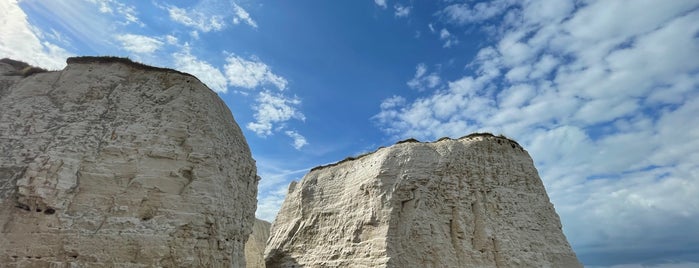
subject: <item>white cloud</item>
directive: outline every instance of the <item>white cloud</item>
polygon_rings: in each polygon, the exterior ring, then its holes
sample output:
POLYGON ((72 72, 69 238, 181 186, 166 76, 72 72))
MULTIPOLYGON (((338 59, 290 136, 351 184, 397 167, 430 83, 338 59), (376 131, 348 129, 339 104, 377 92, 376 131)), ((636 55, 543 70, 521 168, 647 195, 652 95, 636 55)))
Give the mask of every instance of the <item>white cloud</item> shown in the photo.
MULTIPOLYGON (((285 199, 286 195, 288 191, 288 185, 287 181, 283 181, 286 183, 276 185, 276 189, 271 190, 267 191, 260 191, 257 207, 256 214, 255 213, 256 218, 268 221, 269 222, 273 222, 279 210, 285 199)), ((264 182, 266 178, 263 176, 261 176, 264 182)))
POLYGON ((454 4, 446 7, 442 12, 445 14, 449 21, 461 24, 479 22, 493 18, 503 13, 511 6, 518 2, 511 0, 493 0, 495 1, 480 2, 472 6, 468 4, 454 4))
MULTIPOLYGON (((123 9, 130 9, 132 7, 109 1, 105 2, 109 9, 106 10, 98 5, 103 1, 22 1, 22 8, 44 18, 41 24, 33 25, 48 31, 52 28, 60 29, 62 35, 68 38, 65 40, 54 40, 52 41, 65 42, 66 50, 77 45, 86 51, 100 51, 107 54, 115 52, 114 36, 122 30, 125 26, 132 24, 126 16, 122 12, 130 12, 125 10, 120 11, 120 7, 123 9), (101 9, 107 13, 100 12, 101 9)), ((37 30, 34 32, 44 41, 50 41, 43 38, 51 36, 49 35, 45 36, 37 30)), ((136 24, 141 25, 135 17, 136 24)), ((132 15, 136 16, 134 12, 132 15)))
POLYGON ((191 38, 195 40, 199 40, 200 39, 199 32, 195 30, 191 31, 189 35, 190 35, 191 38))
POLYGON ((387 110, 401 106, 405 105, 406 99, 403 97, 395 95, 391 97, 383 100, 380 106, 382 110, 387 110))
POLYGON ((285 96, 280 93, 275 93, 268 91, 261 91, 258 95, 254 108, 255 112, 254 117, 256 121, 248 123, 246 127, 260 136, 268 136, 279 129, 283 123, 292 119, 305 120, 305 116, 296 108, 301 102, 299 98, 295 97, 289 97, 285 96))
POLYGON ((202 11, 197 9, 191 10, 180 8, 173 6, 168 6, 167 10, 171 19, 174 21, 182 24, 199 30, 203 32, 216 31, 220 31, 225 27, 224 16, 202 11))
POLYGON ((382 8, 386 8, 387 6, 386 0, 374 0, 375 4, 381 7, 382 8))
POLYGON ((251 17, 248 12, 238 5, 234 3, 233 4, 234 9, 235 13, 235 16, 233 20, 234 24, 239 24, 241 21, 245 23, 254 28, 258 27, 256 23, 251 17))
POLYGON ((183 51, 177 52, 172 55, 175 66, 178 70, 192 74, 198 78, 214 91, 221 93, 227 93, 227 82, 226 78, 220 70, 207 62, 199 59, 191 54, 188 47, 186 45, 183 51))
POLYGON ((299 181, 301 177, 309 170, 308 168, 292 170, 283 168, 289 164, 288 158, 281 161, 275 159, 256 156, 258 167, 258 173, 261 179, 258 186, 258 204, 256 214, 257 218, 272 222, 276 215, 284 200, 288 190, 289 182, 293 180, 299 181))
POLYGON ((122 45, 125 50, 136 53, 152 53, 161 48, 164 43, 156 38, 141 35, 131 34, 121 34, 114 37, 123 44, 122 45))
POLYGON ((394 7, 395 10, 394 15, 397 17, 406 17, 410 14, 412 7, 408 6, 404 6, 399 4, 396 4, 394 7))
POLYGON ((24 61, 35 66, 39 66, 50 69, 62 69, 65 65, 66 58, 73 55, 63 48, 41 39, 42 34, 38 29, 31 26, 27 20, 27 16, 19 6, 16 0, 9 1, 0 1, 0 33, 0 55, 18 60, 24 61))
POLYGON ((253 19, 251 15, 242 7, 233 1, 207 0, 201 0, 192 6, 185 8, 181 8, 176 6, 168 5, 161 6, 161 8, 168 11, 170 19, 174 21, 193 28, 204 33, 214 31, 214 32, 223 30, 228 26, 227 22, 237 25, 243 23, 254 28, 259 27, 253 19))
POLYGON ((98 10, 102 13, 106 13, 119 16, 125 20, 122 24, 127 24, 127 25, 132 23, 137 24, 143 27, 145 24, 140 21, 137 14, 138 14, 134 6, 127 5, 116 1, 117 0, 85 0, 91 3, 95 4, 99 6, 98 10))
MULTIPOLYGON (((699 75, 699 25, 699 4, 695 1, 673 1, 659 7, 655 1, 598 1, 574 8, 574 1, 533 0, 519 4, 507 1, 454 5, 443 13, 447 21, 459 24, 505 22, 489 33, 493 41, 483 47, 468 67, 469 73, 448 83, 447 87, 411 100, 397 95, 386 99, 373 119, 383 131, 398 138, 414 137, 425 141, 445 136, 457 137, 475 131, 502 133, 516 139, 527 148, 535 161, 552 201, 561 217, 566 234, 581 258, 594 261, 591 265, 608 265, 632 263, 634 256, 625 255, 631 246, 636 254, 649 256, 649 263, 661 263, 663 257, 686 252, 686 245, 697 245, 699 236, 699 190, 699 129, 699 75)), ((417 66, 416 77, 426 76, 428 69, 417 66)), ((439 36, 450 37, 448 32, 439 36)))
POLYGON ((305 137, 300 134, 296 131, 292 131, 291 130, 283 132, 286 134, 286 135, 293 139, 293 147, 299 150, 303 147, 308 144, 308 143, 305 137))
POLYGON ((451 34, 448 30, 443 28, 440 32, 440 39, 445 42, 444 43, 443 47, 446 48, 448 48, 458 44, 458 39, 451 34))
POLYGON ((278 75, 274 74, 269 66, 262 62, 258 58, 254 57, 248 60, 233 54, 231 54, 226 58, 225 72, 229 85, 236 87, 251 89, 267 84, 274 85, 277 89, 282 90, 286 89, 288 83, 286 79, 278 75))
POLYGON ((426 75, 427 71, 427 66, 423 63, 421 63, 416 66, 416 72, 413 78, 406 83, 411 88, 416 89, 421 91, 427 89, 431 89, 437 87, 441 83, 441 79, 437 73, 433 72, 426 75))
POLYGON ((178 43, 178 38, 172 35, 167 35, 165 38, 167 43, 170 45, 177 45, 178 43))

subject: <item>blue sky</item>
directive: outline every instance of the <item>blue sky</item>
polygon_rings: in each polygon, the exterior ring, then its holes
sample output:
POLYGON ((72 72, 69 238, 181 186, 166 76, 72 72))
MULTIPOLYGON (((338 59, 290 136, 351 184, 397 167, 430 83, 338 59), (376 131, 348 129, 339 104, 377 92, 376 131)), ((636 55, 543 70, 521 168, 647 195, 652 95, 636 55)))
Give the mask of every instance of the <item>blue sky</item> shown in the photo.
POLYGON ((63 69, 66 57, 77 55, 122 55, 147 64, 173 68, 196 75, 228 104, 250 145, 261 176, 257 217, 272 220, 284 197, 289 181, 299 179, 313 166, 329 163, 410 137, 428 141, 445 136, 459 137, 478 130, 502 134, 517 140, 530 152, 563 224, 564 231, 580 259, 589 267, 699 267, 699 2, 695 0, 651 1, 647 0, 589 1, 580 0, 406 1, 380 0, 334 1, 264 1, 244 0, 158 1, 74 0, 56 1, 0 0, 0 57, 10 57, 51 69, 63 69))

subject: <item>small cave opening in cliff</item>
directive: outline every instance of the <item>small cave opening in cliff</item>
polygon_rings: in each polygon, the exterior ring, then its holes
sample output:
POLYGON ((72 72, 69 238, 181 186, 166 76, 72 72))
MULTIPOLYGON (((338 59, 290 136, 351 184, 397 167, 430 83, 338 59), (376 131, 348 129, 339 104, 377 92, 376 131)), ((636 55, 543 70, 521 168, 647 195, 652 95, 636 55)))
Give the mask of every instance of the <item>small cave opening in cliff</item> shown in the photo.
POLYGON ((31 211, 31 209, 28 205, 21 203, 19 203, 14 207, 19 208, 26 211, 31 211))

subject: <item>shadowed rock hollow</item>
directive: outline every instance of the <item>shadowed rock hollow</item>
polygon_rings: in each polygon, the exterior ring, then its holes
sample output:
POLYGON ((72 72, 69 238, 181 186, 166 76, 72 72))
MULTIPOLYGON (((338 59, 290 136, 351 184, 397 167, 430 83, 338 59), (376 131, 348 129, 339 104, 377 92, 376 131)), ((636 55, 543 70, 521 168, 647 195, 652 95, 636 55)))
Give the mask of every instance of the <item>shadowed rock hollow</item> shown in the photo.
POLYGON ((172 70, 142 65, 125 59, 102 57, 68 58, 68 66, 62 71, 47 72, 30 68, 9 60, 0 60, 0 227, 0 266, 22 267, 244 267, 244 246, 253 224, 258 180, 255 165, 245 139, 229 110, 217 95, 193 76, 172 70))
POLYGON ((421 143, 411 140, 356 158, 348 159, 329 166, 315 168, 298 183, 292 182, 287 196, 273 224, 265 255, 267 267, 539 267, 582 267, 562 232, 560 222, 528 153, 514 141, 488 134, 474 134, 456 140, 446 139, 430 143, 421 143))

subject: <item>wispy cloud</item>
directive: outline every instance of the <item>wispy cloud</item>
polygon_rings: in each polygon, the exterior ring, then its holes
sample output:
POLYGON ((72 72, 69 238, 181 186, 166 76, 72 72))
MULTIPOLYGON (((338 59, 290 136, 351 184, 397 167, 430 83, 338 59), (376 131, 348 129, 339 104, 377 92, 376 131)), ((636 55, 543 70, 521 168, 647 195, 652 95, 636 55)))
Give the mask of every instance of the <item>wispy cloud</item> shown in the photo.
POLYGON ((161 7, 168 11, 170 19, 174 21, 193 28, 203 32, 220 31, 228 27, 227 22, 235 24, 244 23, 254 28, 258 28, 257 24, 245 9, 236 3, 228 1, 204 0, 199 2, 195 5, 186 9, 171 5, 161 7))
MULTIPOLYGON (((517 1, 511 0, 493 0, 495 1, 480 2, 472 5, 467 3, 459 4, 453 4, 445 8, 442 12, 447 18, 451 22, 462 24, 477 22, 490 19, 502 14, 510 7, 518 2, 517 1)), ((550 2, 557 2, 555 1, 547 1, 550 2)))
POLYGON ((115 39, 121 42, 123 49, 136 53, 152 53, 159 49, 163 46, 163 42, 155 38, 141 35, 131 34, 122 34, 117 36, 116 34, 115 39))
POLYGON ((118 16, 123 20, 122 24, 136 24, 140 26, 146 26, 138 17, 138 13, 134 6, 133 6, 118 2, 115 0, 85 0, 91 3, 98 5, 100 13, 106 13, 118 16))
POLYGON ((395 10, 394 15, 397 17, 406 17, 410 14, 412 7, 408 6, 404 6, 399 4, 396 4, 394 7, 395 10))
MULTIPOLYGON (((447 136, 457 137, 469 132, 484 131, 506 134, 523 143, 535 160, 547 189, 561 217, 567 235, 580 256, 597 259, 596 265, 633 262, 619 257, 631 244, 638 254, 657 252, 657 245, 663 245, 664 254, 682 252, 684 245, 698 243, 699 205, 699 186, 693 174, 699 173, 699 133, 694 126, 698 125, 699 103, 699 62, 692 59, 699 58, 699 18, 698 3, 694 1, 675 1, 661 7, 652 1, 637 1, 632 5, 622 2, 599 1, 576 8, 573 1, 529 1, 518 5, 508 1, 492 1, 470 6, 463 4, 444 11, 446 23, 503 22, 494 26, 499 30, 490 32, 493 42, 483 47, 468 67, 469 73, 448 82, 445 88, 411 100, 395 96, 385 100, 374 119, 385 132, 398 137, 414 137, 427 140, 447 136)), ((428 71, 417 67, 416 77, 428 71)))
POLYGON ((223 29, 225 25, 224 17, 222 15, 212 14, 195 9, 196 10, 189 10, 182 8, 174 6, 168 6, 167 10, 171 19, 174 21, 182 24, 199 30, 203 32, 215 31, 219 31, 223 29))
POLYGON ((440 32, 439 35, 440 39, 444 42, 443 46, 444 48, 448 48, 458 44, 458 39, 450 33, 447 29, 443 28, 440 32))
POLYGON ((302 101, 296 97, 289 97, 285 96, 280 93, 275 93, 268 91, 262 91, 257 95, 256 103, 254 107, 255 112, 254 117, 256 121, 248 123, 246 127, 261 136, 268 136, 283 127, 281 124, 292 119, 305 120, 305 115, 296 108, 302 101))
POLYGON ((387 8, 387 5, 386 0, 374 0, 375 4, 382 8, 387 8))
POLYGON ((273 221, 286 196, 290 181, 294 180, 298 181, 305 173, 309 171, 309 168, 299 169, 286 169, 288 161, 279 161, 274 159, 262 157, 256 157, 258 165, 258 172, 261 179, 258 186, 260 199, 258 201, 258 205, 256 213, 256 217, 268 221, 273 221))
POLYGON ((441 83, 441 79, 438 74, 434 72, 427 74, 427 66, 423 63, 421 63, 416 66, 416 72, 413 78, 406 83, 411 88, 416 89, 421 91, 427 89, 431 89, 437 87, 441 83))
POLYGON ((253 28, 257 28, 258 27, 256 22, 252 19, 249 13, 244 9, 238 5, 234 3, 233 6, 234 6, 235 16, 232 21, 236 24, 239 24, 241 21, 253 27, 253 28))
POLYGON ((285 131, 285 134, 291 138, 293 139, 293 141, 292 145, 298 150, 299 150, 303 147, 308 144, 308 143, 305 137, 299 134, 298 132, 289 130, 291 131, 285 131))
POLYGON ((270 67, 259 59, 255 57, 251 57, 249 60, 233 54, 232 54, 227 57, 225 66, 224 67, 226 76, 230 85, 236 87, 251 89, 253 89, 263 85, 272 85, 281 90, 286 89, 288 83, 286 79, 272 72, 270 67))

